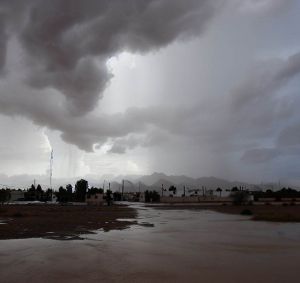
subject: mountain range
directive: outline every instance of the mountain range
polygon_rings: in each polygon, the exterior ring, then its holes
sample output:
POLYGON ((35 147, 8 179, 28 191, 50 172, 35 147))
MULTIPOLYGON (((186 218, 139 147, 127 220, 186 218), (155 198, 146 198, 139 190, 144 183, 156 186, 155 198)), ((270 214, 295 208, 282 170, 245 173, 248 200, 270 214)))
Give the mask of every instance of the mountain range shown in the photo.
POLYGON ((159 173, 155 172, 154 174, 141 176, 131 175, 119 176, 113 179, 114 180, 111 184, 112 190, 117 184, 121 185, 122 180, 125 180, 124 184, 125 190, 139 191, 152 190, 156 190, 161 191, 162 186, 166 189, 173 185, 176 186, 179 191, 183 190, 184 185, 188 189, 200 189, 204 187, 215 190, 219 187, 223 189, 223 190, 230 189, 235 186, 239 187, 241 186, 245 188, 254 189, 255 185, 250 184, 241 182, 231 182, 224 179, 213 177, 208 177, 194 178, 183 175, 167 175, 163 173, 159 173))
MULTIPOLYGON (((215 190, 219 187, 225 190, 231 189, 233 187, 243 187, 252 190, 259 190, 269 188, 276 190, 278 188, 278 184, 270 183, 263 185, 258 185, 235 181, 229 181, 224 179, 213 177, 208 177, 194 178, 183 175, 168 175, 156 172, 150 175, 118 175, 120 176, 106 175, 101 176, 93 175, 88 175, 83 177, 71 178, 53 178, 52 182, 53 188, 58 189, 59 186, 65 186, 70 183, 70 184, 75 185, 76 181, 82 178, 87 180, 89 182, 89 186, 103 187, 104 184, 105 189, 111 188, 114 192, 122 189, 122 180, 124 180, 124 186, 126 191, 137 191, 154 190, 161 191, 162 186, 166 189, 173 185, 177 187, 178 191, 182 191, 184 186, 187 189, 202 189, 202 187, 215 190)), ((23 188, 28 188, 35 182, 37 184, 41 184, 45 190, 49 186, 49 176, 45 175, 19 175, 10 177, 0 173, 0 187, 23 188)), ((281 184, 281 187, 289 185, 286 184, 281 184)))

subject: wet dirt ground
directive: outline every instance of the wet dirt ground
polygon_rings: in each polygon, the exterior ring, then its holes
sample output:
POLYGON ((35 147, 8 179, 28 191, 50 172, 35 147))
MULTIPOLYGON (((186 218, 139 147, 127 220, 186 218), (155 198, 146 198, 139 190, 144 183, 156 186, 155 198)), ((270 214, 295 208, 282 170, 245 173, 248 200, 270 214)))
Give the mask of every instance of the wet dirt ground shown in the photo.
MULTIPOLYGON (((249 217, 244 216, 224 214, 207 210, 165 210, 155 209, 138 204, 133 206, 138 211, 137 223, 129 228, 121 231, 114 230, 106 232, 100 230, 93 234, 84 235, 84 240, 63 241, 44 239, 30 239, 4 240, 0 241, 0 274, 1 282, 119 282, 276 282, 297 282, 300 275, 299 265, 300 259, 300 223, 278 223, 249 221, 249 217)), ((129 221, 132 219, 118 219, 122 221, 129 221)))
POLYGON ((81 239, 81 235, 101 228, 106 231, 114 229, 124 229, 136 221, 116 221, 120 217, 129 217, 134 218, 136 215, 136 210, 124 205, 102 206, 70 205, 57 205, 49 204, 27 205, 18 205, 6 205, 0 206, 0 223, 3 223, 0 227, 0 240, 9 239, 38 238, 38 237, 58 239, 62 240, 77 239, 81 239))

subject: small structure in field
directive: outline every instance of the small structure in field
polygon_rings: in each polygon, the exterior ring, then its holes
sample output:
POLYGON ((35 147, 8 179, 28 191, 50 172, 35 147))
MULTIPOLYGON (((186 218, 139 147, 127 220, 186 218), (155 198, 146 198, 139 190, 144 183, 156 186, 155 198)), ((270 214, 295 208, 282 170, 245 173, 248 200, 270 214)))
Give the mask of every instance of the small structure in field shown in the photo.
POLYGON ((87 205, 103 205, 104 201, 103 194, 101 193, 96 193, 94 194, 90 194, 90 195, 88 194, 86 198, 86 201, 87 205))
POLYGON ((13 202, 15 201, 24 200, 24 191, 20 190, 11 190, 10 193, 10 197, 9 201, 13 202))

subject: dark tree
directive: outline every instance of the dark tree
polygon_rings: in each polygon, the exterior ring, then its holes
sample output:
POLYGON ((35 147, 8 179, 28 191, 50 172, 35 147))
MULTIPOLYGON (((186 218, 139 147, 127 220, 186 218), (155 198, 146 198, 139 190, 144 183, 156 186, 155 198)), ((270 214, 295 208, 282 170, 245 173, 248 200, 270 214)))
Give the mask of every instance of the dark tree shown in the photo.
POLYGON ((173 192, 174 196, 175 195, 177 190, 175 186, 173 185, 172 184, 169 188, 169 191, 173 192))
POLYGON ((85 200, 86 195, 88 187, 88 182, 86 180, 82 179, 78 181, 77 180, 75 187, 75 200, 79 202, 84 202, 85 200))
POLYGON ((248 200, 248 192, 246 191, 234 191, 231 195, 232 201, 233 199, 233 204, 236 205, 240 205, 245 204, 248 200))
POLYGON ((222 190, 219 186, 216 190, 218 192, 219 192, 221 198, 221 196, 222 190))
POLYGON ((153 203, 154 202, 159 202, 160 200, 160 195, 157 191, 153 190, 155 191, 152 191, 152 195, 151 195, 153 203))
POLYGON ((88 191, 89 194, 92 195, 98 193, 103 194, 103 189, 101 188, 91 187, 88 191))
POLYGON ((9 201, 10 197, 10 190, 8 189, 1 189, 0 192, 0 201, 3 206, 4 203, 5 202, 9 201))
POLYGON ((113 198, 112 197, 112 191, 111 190, 107 190, 106 193, 105 198, 108 206, 110 206, 112 203, 113 198))
POLYGON ((37 198, 36 189, 34 185, 32 184, 31 186, 24 195, 25 200, 28 201, 33 201, 37 200, 37 198))
POLYGON ((116 201, 121 201, 122 199, 122 194, 119 192, 114 192, 113 195, 113 200, 116 201))
POLYGON ((42 188, 40 184, 38 184, 35 191, 36 193, 36 199, 40 201, 43 200, 43 192, 42 188))
MULTIPOLYGON (((103 189, 101 188, 91 187, 93 188, 88 189, 87 194, 87 198, 89 198, 94 195, 99 194, 103 194, 103 189)), ((105 200, 105 197, 104 198, 105 200)))
POLYGON ((239 188, 237 187, 233 187, 231 190, 231 192, 235 192, 239 191, 239 188))
POLYGON ((45 193, 45 200, 48 201, 52 201, 52 196, 53 192, 52 189, 48 188, 46 192, 45 193))
POLYGON ((73 188, 71 184, 67 184, 69 185, 66 185, 66 189, 68 193, 68 194, 72 194, 72 190, 73 188))
POLYGON ((57 201, 60 202, 64 203, 69 201, 68 193, 66 189, 61 186, 60 185, 59 190, 60 191, 56 192, 57 201))
POLYGON ((154 191, 150 191, 146 190, 145 193, 145 202, 159 202, 160 200, 160 196, 158 192, 154 191))

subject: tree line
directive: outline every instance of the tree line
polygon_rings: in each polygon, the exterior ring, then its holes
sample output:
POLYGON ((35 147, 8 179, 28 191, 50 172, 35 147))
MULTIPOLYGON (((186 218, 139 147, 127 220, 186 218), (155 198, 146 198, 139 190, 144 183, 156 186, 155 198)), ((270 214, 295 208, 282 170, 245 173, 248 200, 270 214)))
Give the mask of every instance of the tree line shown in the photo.
POLYGON ((0 191, 0 201, 2 204, 9 201, 11 197, 13 191, 17 191, 24 192, 24 197, 17 200, 22 201, 37 201, 48 202, 54 199, 59 202, 84 202, 88 195, 92 195, 98 193, 103 193, 103 189, 94 187, 88 188, 88 181, 82 179, 77 181, 74 188, 71 184, 66 185, 66 187, 60 186, 57 192, 49 188, 44 191, 39 183, 36 187, 33 183, 27 190, 13 190, 6 188, 2 188, 0 191))

